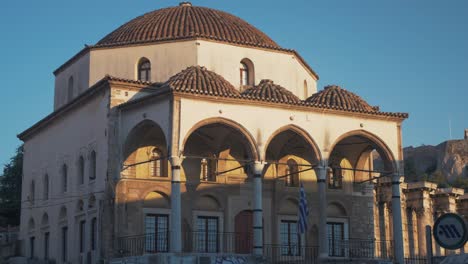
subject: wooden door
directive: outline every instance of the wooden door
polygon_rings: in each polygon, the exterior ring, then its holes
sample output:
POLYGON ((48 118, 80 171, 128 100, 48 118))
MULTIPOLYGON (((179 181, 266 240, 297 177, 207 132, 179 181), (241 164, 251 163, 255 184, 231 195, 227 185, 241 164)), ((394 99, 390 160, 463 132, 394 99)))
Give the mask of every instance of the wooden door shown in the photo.
POLYGON ((235 252, 241 254, 248 254, 252 253, 253 245, 253 212, 249 210, 245 210, 236 215, 235 220, 235 252))

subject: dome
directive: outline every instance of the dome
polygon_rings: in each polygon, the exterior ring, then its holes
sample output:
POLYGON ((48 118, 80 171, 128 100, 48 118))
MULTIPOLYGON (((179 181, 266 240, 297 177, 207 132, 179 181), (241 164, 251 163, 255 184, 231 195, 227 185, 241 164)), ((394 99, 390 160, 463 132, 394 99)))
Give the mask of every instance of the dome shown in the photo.
POLYGON ((209 70, 202 66, 191 66, 173 76, 166 82, 162 86, 162 88, 168 88, 172 90, 187 93, 229 97, 239 97, 240 95, 239 91, 231 84, 221 76, 209 70))
POLYGON ((96 46, 115 46, 159 42, 173 40, 202 38, 243 45, 263 47, 267 48, 280 49, 278 45, 264 33, 240 18, 225 12, 204 7, 193 6, 188 2, 181 2, 179 6, 160 9, 147 13, 128 22, 106 36, 97 43, 96 46))
POLYGON ((313 105, 321 107, 350 111, 357 112, 378 112, 378 107, 373 107, 371 106, 359 96, 340 87, 335 85, 325 86, 324 90, 314 94, 305 100, 307 102, 313 105))
POLYGON ((247 89, 241 94, 245 97, 251 99, 256 99, 276 102, 285 103, 299 103, 302 101, 298 97, 288 90, 280 86, 281 85, 274 84, 272 80, 262 80, 258 85, 247 89))

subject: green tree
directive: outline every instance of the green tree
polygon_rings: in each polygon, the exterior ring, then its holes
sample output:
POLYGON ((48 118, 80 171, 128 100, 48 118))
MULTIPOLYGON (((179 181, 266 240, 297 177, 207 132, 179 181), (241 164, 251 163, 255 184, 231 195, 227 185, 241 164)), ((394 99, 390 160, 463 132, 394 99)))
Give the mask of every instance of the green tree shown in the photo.
POLYGON ((21 198, 22 171, 23 157, 23 145, 17 148, 15 155, 11 158, 9 163, 4 165, 3 172, 0 178, 0 216, 6 218, 6 222, 0 224, 19 225, 20 220, 21 198))

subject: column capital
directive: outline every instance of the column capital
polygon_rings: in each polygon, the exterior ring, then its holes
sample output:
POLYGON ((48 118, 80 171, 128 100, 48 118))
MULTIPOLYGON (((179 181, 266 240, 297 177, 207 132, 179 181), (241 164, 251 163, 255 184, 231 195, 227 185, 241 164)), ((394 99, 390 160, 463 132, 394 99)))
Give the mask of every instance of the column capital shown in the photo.
POLYGON ((170 159, 171 166, 179 166, 179 167, 181 166, 182 158, 178 156, 171 156, 170 159))
POLYGON ((254 164, 254 175, 261 175, 263 171, 264 167, 267 163, 263 161, 255 161, 254 164))

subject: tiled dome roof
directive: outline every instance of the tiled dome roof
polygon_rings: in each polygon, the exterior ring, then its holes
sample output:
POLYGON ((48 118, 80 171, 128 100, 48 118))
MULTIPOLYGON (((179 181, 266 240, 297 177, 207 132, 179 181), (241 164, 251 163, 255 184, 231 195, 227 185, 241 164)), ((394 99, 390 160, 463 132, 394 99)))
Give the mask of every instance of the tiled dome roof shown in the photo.
POLYGON ((280 48, 276 43, 265 34, 245 21, 233 15, 221 11, 203 7, 192 6, 189 2, 181 2, 179 6, 166 8, 153 11, 136 18, 128 22, 106 36, 97 43, 96 46, 114 46, 156 42, 181 39, 204 38, 231 43, 278 49, 280 48))
POLYGON ((239 97, 240 95, 239 91, 231 84, 221 76, 201 66, 191 66, 173 76, 166 82, 162 86, 162 88, 168 88, 172 90, 187 93, 229 97, 239 97))
POLYGON ((334 109, 350 111, 357 112, 379 112, 378 107, 373 107, 371 106, 359 96, 353 93, 339 87, 335 85, 325 86, 325 89, 319 92, 314 94, 305 100, 312 105, 322 107, 334 109))
POLYGON ((301 101, 298 97, 288 90, 280 86, 281 85, 274 84, 272 80, 261 80, 259 85, 249 88, 242 92, 242 95, 247 98, 254 99, 264 100, 268 101, 284 103, 298 103, 301 101))

